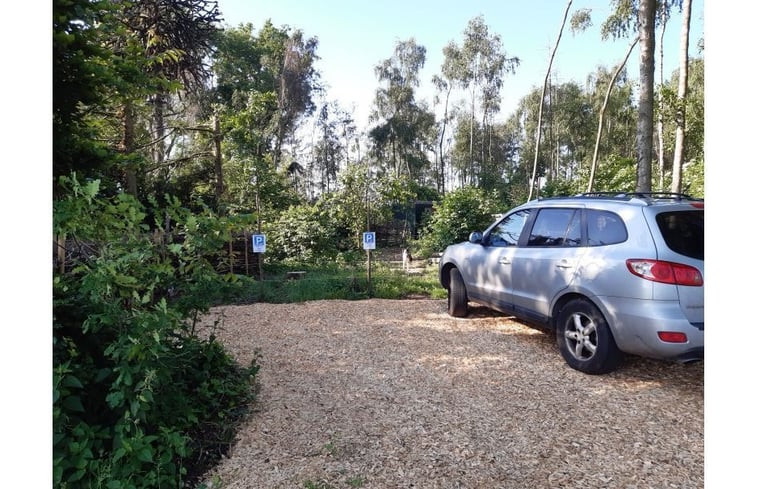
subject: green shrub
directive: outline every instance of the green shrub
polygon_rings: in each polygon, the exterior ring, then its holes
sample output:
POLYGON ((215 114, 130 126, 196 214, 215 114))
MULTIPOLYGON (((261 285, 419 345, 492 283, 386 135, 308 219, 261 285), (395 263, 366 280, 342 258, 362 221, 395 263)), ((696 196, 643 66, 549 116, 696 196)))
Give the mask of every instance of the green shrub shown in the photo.
MULTIPOLYGON (((79 184, 74 177, 60 181, 68 193, 54 204, 54 230, 79 246, 72 268, 54 276, 53 357, 53 471, 55 487, 89 487, 128 488, 180 487, 212 460, 206 457, 187 464, 191 453, 212 453, 232 439, 230 430, 251 399, 251 384, 258 366, 239 367, 211 334, 202 336, 195 329, 199 312, 207 311, 215 297, 207 291, 227 287, 235 278, 216 275, 209 260, 226 238, 223 231, 229 225, 210 215, 194 216, 173 201, 160 215, 170 215, 178 234, 177 242, 164 242, 148 232, 146 209, 124 193, 110 199, 98 198, 98 182, 79 184)), ((164 223, 153 223, 160 232, 164 223)))
POLYGON ((317 259, 334 257, 338 251, 334 244, 338 239, 338 232, 335 228, 332 221, 320 205, 303 204, 290 207, 281 213, 275 223, 269 226, 270 232, 271 258, 288 262, 313 262, 317 259))
POLYGON ((492 223, 496 213, 504 210, 502 204, 497 201, 495 195, 478 188, 470 187, 464 187, 447 194, 441 201, 435 205, 434 211, 415 246, 416 254, 420 257, 443 251, 447 245, 466 240, 472 231, 482 231, 492 223))

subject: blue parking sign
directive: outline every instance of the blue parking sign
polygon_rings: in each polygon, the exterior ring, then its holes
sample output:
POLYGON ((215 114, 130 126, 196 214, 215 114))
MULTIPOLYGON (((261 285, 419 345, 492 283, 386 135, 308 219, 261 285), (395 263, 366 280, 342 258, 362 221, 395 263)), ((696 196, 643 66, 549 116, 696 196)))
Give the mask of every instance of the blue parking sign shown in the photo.
POLYGON ((265 235, 261 234, 253 234, 252 239, 253 253, 266 253, 266 239, 265 235))
POLYGON ((363 232, 363 248, 366 250, 371 250, 376 249, 375 232, 363 232))

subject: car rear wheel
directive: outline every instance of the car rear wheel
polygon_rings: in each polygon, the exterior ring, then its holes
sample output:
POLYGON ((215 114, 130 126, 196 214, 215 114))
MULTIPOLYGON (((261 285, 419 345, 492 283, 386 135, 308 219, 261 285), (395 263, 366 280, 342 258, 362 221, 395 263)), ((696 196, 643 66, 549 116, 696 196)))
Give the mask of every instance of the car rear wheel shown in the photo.
POLYGON ((564 306, 558 315, 556 332, 558 345, 561 353, 566 362, 573 368, 588 374, 602 374, 610 372, 616 369, 621 359, 621 353, 616 344, 606 320, 596 306, 585 299, 575 299, 564 306))
POLYGON ((452 268, 450 271, 450 282, 448 290, 448 314, 454 317, 463 317, 467 315, 468 303, 467 291, 461 275, 457 268, 452 268))

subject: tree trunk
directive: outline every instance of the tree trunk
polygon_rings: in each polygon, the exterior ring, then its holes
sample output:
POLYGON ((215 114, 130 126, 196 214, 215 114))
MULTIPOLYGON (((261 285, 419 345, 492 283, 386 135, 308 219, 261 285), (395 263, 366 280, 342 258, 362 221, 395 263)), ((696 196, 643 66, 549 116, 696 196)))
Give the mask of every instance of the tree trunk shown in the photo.
POLYGON ((592 192, 593 188, 598 159, 598 155, 601 138, 603 130, 604 120, 604 116, 609 100, 611 92, 617 77, 627 62, 633 49, 639 40, 637 36, 632 43, 631 43, 624 59, 617 67, 608 85, 603 104, 600 111, 598 127, 591 167, 587 192, 592 192))
POLYGON ((558 36, 551 54, 547 71, 544 81, 540 98, 536 137, 535 152, 532 175, 528 197, 527 201, 531 200, 536 182, 537 164, 538 160, 541 135, 541 130, 543 110, 543 106, 545 94, 548 84, 553 62, 564 28, 572 2, 572 0, 568 0, 559 32, 558 36))
MULTIPOLYGON (((122 128, 121 139, 118 146, 118 150, 121 154, 128 155, 134 151, 135 143, 135 113, 132 100, 127 100, 121 108, 121 122, 122 128)), ((138 197, 136 169, 130 161, 125 168, 125 187, 127 192, 136 198, 138 197)))
POLYGON ((213 131, 214 153, 215 170, 216 184, 215 189, 217 206, 220 204, 224 190, 224 181, 222 161, 221 142, 222 138, 220 130, 220 123, 217 114, 213 114, 213 131))
MULTIPOLYGON (((658 158, 659 186, 660 191, 664 191, 664 144, 663 121, 664 102, 662 97, 660 97, 658 108, 658 119, 657 123, 658 139, 658 158)), ((665 10, 663 9, 661 21, 661 29, 659 49, 659 61, 660 83, 661 88, 664 84, 664 73, 663 58, 664 36, 666 28, 667 18, 665 10)))
POLYGON ((691 0, 684 0, 682 7, 682 27, 681 32, 680 55, 679 81, 676 114, 676 132, 675 149, 673 167, 673 177, 671 187, 671 191, 680 193, 682 188, 682 172, 685 138, 685 106, 687 93, 688 67, 688 48, 691 12, 691 0))
POLYGON ((640 48, 640 64, 638 116, 636 141, 637 151, 637 175, 636 192, 651 192, 651 170, 653 131, 654 77, 655 20, 656 10, 656 0, 639 0, 638 25, 640 48))
POLYGON ((471 93, 471 111, 469 131, 470 132, 469 151, 469 172, 468 179, 470 184, 472 184, 473 176, 473 149, 474 135, 473 137, 474 129, 474 120, 475 98, 475 80, 473 83, 473 89, 471 93))
POLYGON ((152 147, 153 163, 155 168, 160 168, 160 177, 167 183, 169 176, 169 169, 162 164, 166 161, 165 140, 166 133, 165 120, 165 109, 167 104, 165 91, 161 90, 153 96, 153 128, 154 132, 153 137, 156 142, 152 147))
POLYGON ((445 167, 443 146, 446 129, 448 114, 448 104, 451 91, 451 84, 447 91, 445 103, 444 116, 441 134, 439 142, 439 152, 440 170, 441 176, 440 181, 441 185, 440 186, 438 180, 437 186, 439 191, 441 195, 445 195, 445 167))

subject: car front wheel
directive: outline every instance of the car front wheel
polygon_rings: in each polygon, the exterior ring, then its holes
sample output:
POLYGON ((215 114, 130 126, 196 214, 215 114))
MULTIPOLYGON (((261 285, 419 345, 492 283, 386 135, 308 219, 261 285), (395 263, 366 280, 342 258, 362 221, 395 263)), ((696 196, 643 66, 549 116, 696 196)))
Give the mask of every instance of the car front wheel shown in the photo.
POLYGON ((454 317, 463 317, 467 315, 468 303, 467 291, 461 275, 457 268, 452 268, 450 271, 450 282, 448 290, 448 314, 454 317))
POLYGON ((586 299, 575 299, 564 306, 558 315, 556 332, 558 346, 563 357, 572 368, 588 374, 603 374, 615 370, 621 361, 621 353, 617 347, 607 322, 597 307, 586 299))

